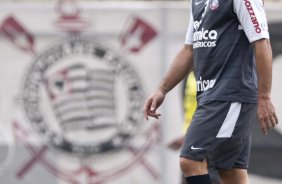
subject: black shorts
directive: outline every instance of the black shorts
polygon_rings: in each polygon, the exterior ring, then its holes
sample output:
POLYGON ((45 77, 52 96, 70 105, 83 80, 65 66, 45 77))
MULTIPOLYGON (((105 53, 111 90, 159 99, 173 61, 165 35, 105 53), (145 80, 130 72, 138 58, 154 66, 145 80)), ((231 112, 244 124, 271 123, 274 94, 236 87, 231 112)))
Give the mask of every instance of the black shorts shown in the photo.
POLYGON ((249 160, 251 143, 251 131, 253 123, 257 121, 257 104, 233 102, 211 101, 211 102, 198 106, 190 126, 186 133, 180 156, 197 161, 202 161, 206 158, 210 168, 225 169, 238 168, 247 169, 249 160))

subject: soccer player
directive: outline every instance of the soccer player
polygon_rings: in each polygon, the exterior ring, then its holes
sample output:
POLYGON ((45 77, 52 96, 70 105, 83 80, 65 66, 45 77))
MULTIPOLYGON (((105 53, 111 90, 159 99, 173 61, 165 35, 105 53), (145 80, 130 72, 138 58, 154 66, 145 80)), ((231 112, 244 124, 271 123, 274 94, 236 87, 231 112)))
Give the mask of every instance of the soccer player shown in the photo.
POLYGON ((197 99, 198 105, 187 134, 184 141, 180 156, 180 166, 188 184, 211 184, 207 166, 218 169, 223 184, 248 184, 247 170, 250 151, 251 126, 257 119, 263 133, 267 134, 278 122, 274 107, 271 101, 272 65, 272 52, 270 44, 267 22, 262 0, 192 0, 190 21, 184 45, 175 58, 169 70, 154 93, 144 103, 144 115, 146 119, 150 116, 158 119, 160 115, 156 110, 162 103, 167 93, 181 81, 193 67, 195 73, 197 88, 197 99))
MULTIPOLYGON (((183 135, 182 135, 171 141, 168 145, 168 146, 171 150, 175 150, 175 151, 180 149, 184 141, 184 136, 188 129, 192 120, 192 118, 196 109, 197 105, 196 94, 196 80, 194 74, 194 72, 191 72, 187 78, 185 86, 184 97, 183 101, 184 111, 184 121, 182 129, 183 135)), ((212 168, 209 170, 209 174, 211 178, 212 184, 221 184, 221 181, 218 175, 218 172, 212 168)), ((185 177, 181 177, 181 184, 187 184, 185 177)))

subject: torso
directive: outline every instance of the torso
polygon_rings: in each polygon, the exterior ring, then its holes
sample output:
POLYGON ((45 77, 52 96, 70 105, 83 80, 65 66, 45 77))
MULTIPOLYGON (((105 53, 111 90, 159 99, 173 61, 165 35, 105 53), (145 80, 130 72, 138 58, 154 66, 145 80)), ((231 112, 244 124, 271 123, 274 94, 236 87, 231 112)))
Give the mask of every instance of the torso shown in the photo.
POLYGON ((256 103, 257 99, 257 80, 253 50, 241 26, 236 14, 234 13, 233 0, 192 0, 192 10, 194 22, 193 41, 193 55, 195 75, 197 82, 197 95, 199 103, 205 103, 212 100, 229 101, 256 103))

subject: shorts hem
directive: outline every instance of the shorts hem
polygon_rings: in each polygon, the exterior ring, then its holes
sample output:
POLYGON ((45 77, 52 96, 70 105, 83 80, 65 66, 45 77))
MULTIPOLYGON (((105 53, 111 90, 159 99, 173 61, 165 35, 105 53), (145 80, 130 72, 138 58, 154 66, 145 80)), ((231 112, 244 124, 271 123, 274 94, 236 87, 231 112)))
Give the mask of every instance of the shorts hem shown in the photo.
POLYGON ((238 169, 248 169, 248 166, 244 166, 240 165, 242 166, 238 165, 236 165, 231 168, 238 169))
POLYGON ((249 168, 246 166, 241 166, 237 165, 235 166, 229 167, 225 167, 215 166, 214 168, 217 170, 223 170, 238 169, 242 169, 246 170, 249 168))
POLYGON ((178 157, 186 158, 194 161, 198 161, 201 162, 205 160, 205 159, 198 158, 192 155, 182 154, 178 157))

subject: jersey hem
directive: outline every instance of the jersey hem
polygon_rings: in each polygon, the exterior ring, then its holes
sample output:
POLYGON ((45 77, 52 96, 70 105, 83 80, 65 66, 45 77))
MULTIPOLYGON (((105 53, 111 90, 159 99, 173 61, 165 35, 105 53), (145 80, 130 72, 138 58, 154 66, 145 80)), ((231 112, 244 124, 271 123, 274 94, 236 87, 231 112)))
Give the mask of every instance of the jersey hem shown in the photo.
POLYGON ((227 97, 220 97, 208 98, 200 99, 198 100, 198 104, 201 105, 208 103, 212 101, 218 101, 235 102, 248 103, 257 104, 257 97, 233 97, 235 96, 231 97, 229 96, 227 97))

